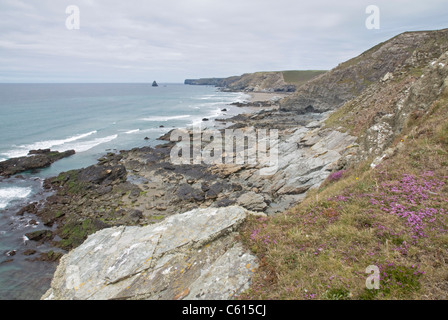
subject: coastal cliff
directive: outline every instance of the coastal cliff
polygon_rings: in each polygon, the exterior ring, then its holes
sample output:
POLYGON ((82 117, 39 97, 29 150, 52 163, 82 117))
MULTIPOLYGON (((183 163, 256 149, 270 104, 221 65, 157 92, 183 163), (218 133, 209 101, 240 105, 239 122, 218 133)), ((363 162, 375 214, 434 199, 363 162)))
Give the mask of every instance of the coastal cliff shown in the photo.
POLYGON ((281 110, 302 112, 307 109, 322 112, 337 109, 351 99, 356 97, 373 84, 377 83, 388 74, 409 75, 420 76, 422 68, 432 61, 438 58, 447 49, 448 29, 437 31, 406 32, 395 37, 370 49, 358 56, 339 65, 332 70, 308 82, 302 86, 292 95, 281 102, 281 110))
MULTIPOLYGON (((63 257, 45 299, 223 299, 239 297, 251 299, 337 299, 416 298, 419 293, 434 299, 444 297, 446 285, 447 236, 446 172, 448 137, 446 128, 448 95, 448 29, 437 31, 407 32, 381 44, 298 87, 294 94, 278 102, 277 106, 261 107, 253 114, 239 115, 229 120, 234 128, 253 130, 261 128, 279 130, 278 148, 280 157, 277 170, 266 176, 258 174, 269 164, 175 165, 168 161, 173 142, 154 148, 139 148, 105 156, 95 166, 62 174, 46 181, 46 187, 55 191, 54 195, 38 213, 48 226, 57 226, 48 240, 71 252, 63 257), (365 290, 364 269, 373 264, 381 268, 390 285, 375 292, 365 290), (427 273, 426 279, 416 266, 421 264, 427 273)), ((212 84, 238 90, 257 91, 282 85, 278 74, 269 78, 260 77, 255 83, 234 77, 228 85, 223 79, 203 80, 193 84, 212 84)))
POLYGON ((296 91, 297 88, 308 81, 326 72, 326 71, 282 71, 278 72, 260 72, 244 74, 240 76, 236 76, 225 78, 213 78, 191 79, 186 79, 184 83, 190 85, 208 85, 220 87, 225 91, 265 92, 281 92, 290 93, 296 91))

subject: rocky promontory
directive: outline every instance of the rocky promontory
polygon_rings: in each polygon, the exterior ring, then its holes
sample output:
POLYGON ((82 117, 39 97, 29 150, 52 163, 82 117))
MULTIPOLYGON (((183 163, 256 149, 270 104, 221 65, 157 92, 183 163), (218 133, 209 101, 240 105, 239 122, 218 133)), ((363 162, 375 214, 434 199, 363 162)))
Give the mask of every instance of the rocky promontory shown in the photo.
POLYGON ((70 150, 62 152, 54 151, 49 150, 51 149, 41 149, 37 150, 31 150, 27 156, 9 159, 2 162, 0 162, 0 176, 8 177, 22 172, 44 168, 49 166, 56 161, 69 156, 75 154, 75 150, 70 150))

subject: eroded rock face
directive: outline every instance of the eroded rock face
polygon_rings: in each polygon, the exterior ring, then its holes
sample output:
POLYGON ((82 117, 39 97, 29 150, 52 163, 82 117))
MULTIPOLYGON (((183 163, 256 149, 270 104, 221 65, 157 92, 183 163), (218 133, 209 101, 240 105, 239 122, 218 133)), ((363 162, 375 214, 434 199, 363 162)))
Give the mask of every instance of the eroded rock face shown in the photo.
POLYGON ((102 230, 92 235, 81 245, 62 258, 53 279, 51 287, 42 299, 66 300, 77 299, 189 299, 229 299, 248 287, 250 276, 257 266, 256 258, 244 250, 241 244, 235 241, 233 232, 245 220, 248 213, 245 209, 237 206, 222 208, 197 209, 181 214, 170 216, 160 223, 143 227, 116 227, 102 230))
POLYGON ((288 111, 307 112, 306 109, 320 112, 337 109, 346 102, 354 98, 360 94, 373 83, 382 82, 389 82, 397 74, 420 61, 435 59, 447 49, 447 41, 448 29, 436 31, 414 32, 405 32, 368 50, 357 57, 341 64, 327 73, 310 81, 298 89, 296 93, 281 101, 281 110, 288 111))

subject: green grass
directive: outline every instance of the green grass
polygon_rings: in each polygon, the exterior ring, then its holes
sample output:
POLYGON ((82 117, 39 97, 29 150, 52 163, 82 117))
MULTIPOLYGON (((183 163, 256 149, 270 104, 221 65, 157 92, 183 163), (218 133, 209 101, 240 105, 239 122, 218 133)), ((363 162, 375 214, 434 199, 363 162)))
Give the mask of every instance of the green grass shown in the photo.
POLYGON ((305 70, 301 71, 297 70, 299 71, 283 71, 282 74, 283 72, 284 81, 289 84, 293 84, 297 86, 299 86, 316 77, 327 72, 328 71, 322 70, 305 70))
POLYGON ((58 246, 64 249, 68 250, 76 247, 80 245, 84 242, 88 235, 92 234, 98 231, 94 223, 91 219, 86 219, 82 221, 70 221, 66 223, 63 227, 60 235, 62 239, 58 244, 58 246))

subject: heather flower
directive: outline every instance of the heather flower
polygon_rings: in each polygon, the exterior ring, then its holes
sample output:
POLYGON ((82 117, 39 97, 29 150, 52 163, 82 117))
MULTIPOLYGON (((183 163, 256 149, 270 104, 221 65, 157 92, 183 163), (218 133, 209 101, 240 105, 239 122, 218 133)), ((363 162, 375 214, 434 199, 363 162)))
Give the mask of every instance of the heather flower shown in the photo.
POLYGON ((347 170, 343 170, 335 172, 329 175, 331 176, 328 177, 329 181, 336 181, 340 180, 343 175, 346 171, 347 170))

